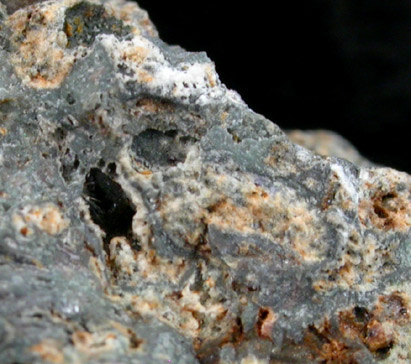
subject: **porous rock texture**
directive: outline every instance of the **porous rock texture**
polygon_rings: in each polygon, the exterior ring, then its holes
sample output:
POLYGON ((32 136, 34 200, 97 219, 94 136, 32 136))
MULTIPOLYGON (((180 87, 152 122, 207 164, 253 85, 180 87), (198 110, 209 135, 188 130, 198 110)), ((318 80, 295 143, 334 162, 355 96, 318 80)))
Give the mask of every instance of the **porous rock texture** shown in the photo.
POLYGON ((339 157, 321 156, 293 143, 276 125, 249 109, 238 95, 221 84, 212 63, 204 53, 190 53, 162 42, 146 13, 134 3, 117 0, 54 0, 50 1, 4 1, 0 8, 0 363, 142 363, 204 364, 333 363, 410 363, 410 341, 411 177, 388 168, 362 167, 339 157))

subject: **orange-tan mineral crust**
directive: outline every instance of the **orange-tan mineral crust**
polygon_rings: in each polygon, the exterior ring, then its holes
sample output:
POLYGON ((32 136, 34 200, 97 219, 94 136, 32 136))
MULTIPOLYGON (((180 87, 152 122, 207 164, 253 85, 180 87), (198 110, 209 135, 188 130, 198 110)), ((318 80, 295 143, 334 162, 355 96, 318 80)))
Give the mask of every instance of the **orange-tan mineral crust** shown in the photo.
POLYGON ((0 1, 0 363, 249 364, 299 363, 405 364, 411 362, 411 176, 389 168, 376 166, 360 156, 351 144, 329 131, 281 131, 275 124, 250 110, 235 91, 230 90, 220 81, 212 61, 203 53, 192 53, 162 42, 148 16, 136 3, 119 0, 0 1))

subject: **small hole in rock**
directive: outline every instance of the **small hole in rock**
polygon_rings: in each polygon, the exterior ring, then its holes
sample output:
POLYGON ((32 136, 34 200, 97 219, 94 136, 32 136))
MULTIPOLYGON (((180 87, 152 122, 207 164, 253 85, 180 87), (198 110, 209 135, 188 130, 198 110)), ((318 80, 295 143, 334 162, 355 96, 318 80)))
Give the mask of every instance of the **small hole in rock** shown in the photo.
POLYGON ((117 174, 116 173, 116 163, 112 162, 107 165, 107 170, 108 174, 113 175, 117 174))
POLYGON ((130 245, 133 250, 139 252, 137 251, 141 251, 142 248, 137 239, 132 239, 130 245))
POLYGON ((132 218, 137 211, 123 190, 120 184, 116 182, 109 176, 97 168, 92 168, 88 174, 84 186, 84 193, 90 209, 90 214, 92 219, 106 234, 104 241, 105 245, 104 248, 108 254, 108 244, 113 237, 122 236, 130 238, 132 234, 132 218))
POLYGON ((80 162, 77 155, 76 154, 75 159, 73 165, 73 167, 75 170, 79 167, 80 163, 80 162))
POLYGON ((361 322, 368 322, 370 317, 369 313, 367 309, 363 307, 355 306, 353 312, 357 320, 361 322))
POLYGON ((374 207, 374 211, 378 217, 383 219, 388 217, 388 215, 385 210, 381 207, 377 205, 375 206, 374 207))
POLYGON ((75 104, 76 100, 74 98, 71 94, 68 94, 66 98, 68 104, 71 105, 75 104))
POLYGON ((106 162, 105 161, 104 159, 100 159, 98 162, 98 166, 99 168, 103 168, 104 167, 106 162))
POLYGON ((385 359, 389 356, 390 352, 394 345, 394 343, 395 342, 391 341, 386 345, 388 346, 385 346, 376 350, 375 353, 378 359, 383 360, 381 359, 385 359))

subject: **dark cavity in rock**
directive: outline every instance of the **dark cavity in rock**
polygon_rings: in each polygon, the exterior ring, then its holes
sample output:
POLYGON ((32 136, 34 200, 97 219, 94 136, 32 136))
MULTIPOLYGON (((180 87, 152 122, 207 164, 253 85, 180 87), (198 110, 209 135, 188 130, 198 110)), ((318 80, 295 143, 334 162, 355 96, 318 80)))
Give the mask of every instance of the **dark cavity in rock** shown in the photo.
POLYGON ((155 166, 171 166, 181 162, 185 162, 187 151, 186 149, 192 138, 183 136, 179 138, 177 130, 171 130, 164 132, 152 129, 148 129, 133 138, 132 149, 138 157, 142 158, 146 162, 152 167, 155 166))
POLYGON ((108 249, 108 244, 113 237, 122 236, 130 238, 132 234, 132 218, 137 211, 125 193, 120 185, 107 175, 97 168, 92 168, 88 174, 84 186, 84 193, 87 197, 86 200, 89 206, 91 218, 106 234, 104 241, 106 252, 108 249))

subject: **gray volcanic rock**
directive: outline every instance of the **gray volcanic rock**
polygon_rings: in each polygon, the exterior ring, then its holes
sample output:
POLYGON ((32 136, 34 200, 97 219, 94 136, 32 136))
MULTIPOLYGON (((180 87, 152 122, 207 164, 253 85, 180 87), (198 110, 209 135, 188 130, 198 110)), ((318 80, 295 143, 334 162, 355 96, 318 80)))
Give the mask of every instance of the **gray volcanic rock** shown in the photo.
POLYGON ((212 63, 204 53, 190 53, 162 42, 146 13, 135 4, 117 0, 88 1, 82 0, 43 1, 10 13, 0 4, 0 363, 180 363, 233 363, 250 364, 283 363, 408 363, 411 359, 410 343, 411 177, 388 168, 365 168, 336 157, 323 157, 291 142, 275 124, 250 110, 238 95, 221 84, 212 63))
POLYGON ((375 165, 360 155, 359 153, 351 143, 339 135, 331 131, 325 130, 291 130, 286 132, 291 141, 308 149, 322 156, 331 156, 341 158, 362 167, 371 167, 375 165))
POLYGON ((41 2, 47 0, 12 0, 14 1, 8 0, 0 0, 0 3, 4 4, 8 13, 11 14, 17 10, 33 4, 41 2))

